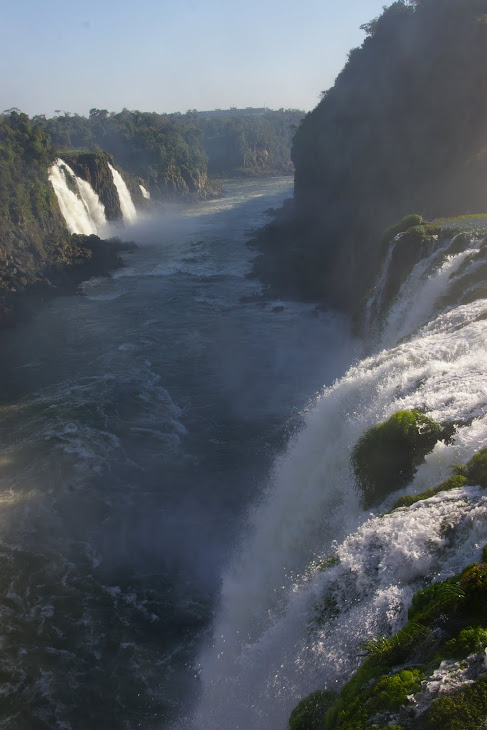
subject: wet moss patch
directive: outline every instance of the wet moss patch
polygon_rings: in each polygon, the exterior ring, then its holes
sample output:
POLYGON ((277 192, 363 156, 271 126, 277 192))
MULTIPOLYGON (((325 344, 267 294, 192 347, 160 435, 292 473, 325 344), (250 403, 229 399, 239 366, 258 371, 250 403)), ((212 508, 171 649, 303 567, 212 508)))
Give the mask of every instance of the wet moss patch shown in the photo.
POLYGON ((320 730, 323 726, 323 718, 330 707, 335 703, 338 696, 337 693, 328 691, 316 691, 300 702, 291 714, 289 724, 290 730, 320 730))
POLYGON ((454 425, 448 424, 443 426, 415 409, 398 411, 385 422, 367 430, 354 447, 351 459, 352 465, 358 485, 362 493, 364 506, 368 507, 378 503, 391 492, 403 487, 411 481, 418 466, 423 462, 426 455, 431 452, 438 441, 443 440, 449 442, 455 429, 454 425))

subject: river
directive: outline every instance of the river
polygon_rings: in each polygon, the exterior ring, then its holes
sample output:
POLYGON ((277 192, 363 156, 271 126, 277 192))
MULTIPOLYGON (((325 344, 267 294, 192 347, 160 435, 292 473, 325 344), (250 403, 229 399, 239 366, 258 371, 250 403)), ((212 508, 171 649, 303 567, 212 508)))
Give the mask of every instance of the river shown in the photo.
POLYGON ((254 252, 244 245, 254 227, 267 223, 269 210, 291 195, 291 178, 228 182, 224 199, 168 208, 159 215, 140 219, 126 231, 139 247, 111 277, 86 281, 78 295, 52 299, 13 330, 1 332, 2 374, 0 413, 0 596, 1 655, 0 728, 97 730, 170 727, 196 700, 199 691, 197 656, 211 630, 223 572, 238 541, 248 510, 265 487, 270 465, 302 423, 303 412, 321 387, 341 375, 357 351, 344 319, 308 304, 261 300, 259 282, 248 277, 254 252))

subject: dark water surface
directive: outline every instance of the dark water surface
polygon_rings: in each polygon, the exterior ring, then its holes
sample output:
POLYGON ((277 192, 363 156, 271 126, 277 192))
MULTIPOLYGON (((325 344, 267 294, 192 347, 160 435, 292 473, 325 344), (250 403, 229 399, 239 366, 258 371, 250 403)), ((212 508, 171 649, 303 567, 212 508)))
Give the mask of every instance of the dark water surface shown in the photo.
POLYGON ((198 684, 193 667, 198 648, 210 626, 223 565, 231 553, 245 510, 260 490, 275 450, 284 448, 287 434, 299 423, 299 412, 316 390, 341 372, 351 350, 344 322, 309 305, 281 302, 240 301, 260 292, 258 281, 247 279, 252 253, 244 244, 251 228, 267 221, 265 210, 292 194, 290 178, 228 183, 226 199, 170 210, 158 218, 139 221, 128 234, 141 246, 110 279, 95 278, 84 285, 82 295, 53 300, 14 331, 0 334, 3 376, 0 414, 0 728, 102 730, 125 728, 165 728, 195 699, 198 684))

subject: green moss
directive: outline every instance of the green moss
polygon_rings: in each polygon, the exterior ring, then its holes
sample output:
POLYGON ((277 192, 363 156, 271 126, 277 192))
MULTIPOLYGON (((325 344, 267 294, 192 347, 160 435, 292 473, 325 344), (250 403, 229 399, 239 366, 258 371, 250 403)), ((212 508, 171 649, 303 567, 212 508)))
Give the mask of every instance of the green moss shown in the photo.
POLYGON ((442 613, 455 611, 459 603, 465 599, 465 592, 454 580, 450 579, 442 582, 438 582, 418 591, 415 595, 408 613, 409 620, 419 622, 426 625, 431 625, 434 620, 442 613))
POLYGON ((466 483, 473 486, 479 485, 482 487, 487 488, 487 449, 482 449, 474 455, 460 472, 460 473, 466 477, 467 481, 466 483))
POLYGON ((416 495, 405 495, 394 502, 392 510, 402 507, 408 507, 418 502, 432 497, 444 491, 448 491, 453 489, 460 488, 467 484, 467 477, 458 474, 449 478, 435 487, 430 488, 416 495))
POLYGON ((467 686, 458 692, 434 700, 426 715, 426 730, 474 730, 484 728, 487 717, 487 678, 482 678, 473 685, 467 686))
POLYGON ((379 502, 389 493, 406 485, 413 477, 416 469, 439 440, 448 440, 451 436, 451 428, 446 430, 438 423, 416 410, 403 410, 395 413, 385 422, 366 431, 353 449, 351 460, 356 478, 363 495, 364 506, 370 506, 379 502))
POLYGON ((453 217, 444 217, 437 220, 438 223, 442 223, 446 222, 446 223, 459 221, 463 222, 468 221, 474 221, 477 219, 486 220, 487 225, 487 213, 480 213, 478 214, 466 214, 453 217))
POLYGON ((440 227, 435 223, 424 223, 422 224, 413 226, 408 229, 401 241, 401 245, 407 244, 416 246, 422 244, 431 238, 431 237, 440 233, 440 227))
POLYGON ((325 723, 315 726, 329 730, 362 730, 362 728, 369 727, 376 717, 380 717, 383 724, 385 715, 397 712, 408 700, 408 695, 413 694, 421 689, 421 682, 424 678, 424 673, 418 668, 406 668, 396 672, 382 677, 377 681, 362 682, 360 688, 347 685, 349 691, 341 694, 340 699, 327 713, 325 723), (349 690, 353 688, 353 694, 349 690))
POLYGON ((330 568, 340 564, 340 558, 334 555, 327 558, 323 560, 314 562, 312 565, 312 570, 315 571, 322 572, 330 568))
POLYGON ((401 706, 407 702, 407 696, 420 690, 423 677, 423 673, 417 669, 404 669, 397 673, 379 680, 373 689, 372 694, 368 702, 368 710, 369 714, 377 714, 387 711, 391 712, 399 710, 401 706))
POLYGON ((323 726, 323 719, 327 711, 336 701, 338 695, 334 692, 326 691, 316 691, 301 701, 292 712, 290 717, 289 724, 290 730, 320 730, 323 726))
POLYGON ((472 626, 461 630, 458 636, 446 642, 444 646, 441 658, 456 659, 461 659, 475 652, 478 652, 487 646, 487 630, 479 626, 472 626))
POLYGON ((382 246, 387 246, 398 234, 403 232, 414 226, 422 224, 423 220, 422 216, 418 214, 411 214, 405 216, 400 220, 386 229, 382 235, 381 240, 382 246))

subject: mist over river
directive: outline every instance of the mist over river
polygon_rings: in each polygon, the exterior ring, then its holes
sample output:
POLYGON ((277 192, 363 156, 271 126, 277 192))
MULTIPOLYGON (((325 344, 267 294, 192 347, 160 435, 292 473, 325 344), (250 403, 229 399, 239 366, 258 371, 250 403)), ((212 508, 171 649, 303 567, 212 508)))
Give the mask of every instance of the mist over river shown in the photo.
POLYGON ((171 727, 199 699, 198 657, 210 634, 219 599, 221 577, 239 541, 248 510, 265 488, 270 466, 302 422, 302 412, 321 388, 343 373, 358 351, 344 319, 308 304, 259 300, 260 282, 247 277, 254 252, 244 245, 254 227, 267 223, 266 209, 279 206, 293 189, 290 177, 225 183, 226 196, 220 200, 172 208, 156 218, 139 219, 125 234, 140 246, 111 277, 86 281, 79 295, 51 300, 11 331, 1 332, 0 445, 0 728, 97 730, 171 727))

